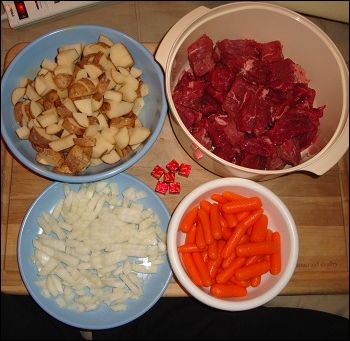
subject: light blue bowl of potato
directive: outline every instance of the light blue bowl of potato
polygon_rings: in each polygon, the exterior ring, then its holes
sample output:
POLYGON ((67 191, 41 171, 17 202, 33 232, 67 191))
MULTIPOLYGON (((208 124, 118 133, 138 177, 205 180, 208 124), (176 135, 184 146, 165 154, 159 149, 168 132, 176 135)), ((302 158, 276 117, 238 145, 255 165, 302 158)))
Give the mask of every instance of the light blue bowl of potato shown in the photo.
MULTIPOLYGON (((163 74, 161 69, 154 59, 153 55, 140 43, 123 33, 106 27, 90 25, 80 25, 61 29, 47 34, 37 39, 24 48, 13 60, 3 75, 1 87, 1 133, 3 138, 14 157, 30 170, 39 175, 52 180, 73 183, 80 183, 96 181, 108 178, 126 170, 142 158, 150 149, 158 137, 163 126, 167 111, 167 104, 164 92, 163 74), (20 139, 16 131, 20 126, 14 116, 13 91, 20 86, 20 79, 25 78, 33 80, 36 76, 44 59, 58 62, 56 58, 59 49, 73 44, 92 44, 101 41, 100 35, 106 37, 114 44, 121 43, 133 58, 133 66, 126 63, 127 67, 114 66, 112 56, 107 52, 104 57, 104 63, 108 62, 116 70, 118 75, 125 70, 130 71, 132 66, 138 70, 142 70, 142 74, 138 79, 138 89, 133 89, 137 97, 141 97, 140 90, 142 84, 146 84, 148 88, 148 94, 143 98, 143 106, 136 117, 138 124, 149 130, 149 135, 143 143, 130 146, 123 150, 118 150, 112 142, 113 149, 110 145, 101 155, 101 148, 92 152, 92 158, 99 164, 92 166, 80 165, 77 170, 72 173, 70 168, 66 166, 67 153, 63 150, 58 151, 63 154, 64 159, 62 168, 57 166, 56 161, 62 165, 62 160, 57 161, 56 154, 47 163, 47 158, 43 161, 46 165, 37 161, 37 154, 42 152, 42 144, 35 150, 28 139, 20 139), (96 161, 106 154, 105 160, 119 154, 120 161, 108 163, 96 161), (54 166, 59 172, 54 171, 54 166)), ((36 117, 36 126, 32 121, 29 125, 29 131, 33 126, 46 133, 49 124, 51 129, 59 129, 55 125, 62 123, 63 117, 58 113, 56 118, 51 115, 47 122, 45 115, 44 127, 39 126, 42 122, 36 117)), ((99 64, 98 59, 85 61, 91 65, 78 77, 85 77, 92 80, 97 88, 106 68, 102 67, 102 76, 96 79, 95 68, 90 69, 92 64, 99 64)), ((123 91, 118 83, 114 83, 115 87, 104 90, 112 92, 112 99, 116 92, 123 93, 121 102, 126 102, 123 91)), ((93 123, 97 124, 99 136, 101 135, 105 122, 96 121, 96 111, 94 111, 95 118, 89 118, 89 124, 93 123)), ((45 106, 42 100, 37 99, 36 102, 41 101, 41 111, 47 114, 51 109, 60 104, 52 99, 53 106, 45 106)), ((80 140, 79 144, 85 148, 85 140, 80 139, 86 134, 73 136, 80 140)), ((83 160, 91 158, 91 149, 87 143, 88 152, 84 154, 83 160)), ((86 50, 86 54, 95 54, 95 58, 99 58, 103 53, 96 57, 96 49, 86 50)), ((123 110, 132 112, 130 103, 135 104, 131 99, 123 110)), ((79 65, 84 69, 84 51, 77 61, 83 63, 79 65)), ((61 57, 60 64, 65 64, 65 58, 70 58, 69 53, 64 53, 65 57, 61 57)), ((85 121, 78 123, 79 128, 86 120, 85 113, 89 110, 80 108, 75 111, 84 111, 85 121)), ((102 46, 109 48, 107 39, 102 38, 102 46)), ((74 103, 79 104, 79 100, 84 100, 85 96, 78 98, 73 98, 74 103)), ((74 73, 69 89, 77 78, 77 73, 74 73)), ((40 84, 33 83, 33 88, 41 91, 40 84)), ((67 129, 62 130, 56 134, 56 140, 61 137, 62 132, 67 129)), ((61 65, 62 73, 68 73, 67 68, 61 65)), ((104 93, 103 102, 111 100, 104 93)), ((14 96, 18 98, 22 94, 20 89, 14 96)), ((109 129, 111 122, 106 115, 109 129)), ((130 127, 127 126, 130 139, 131 133, 130 127)), ((114 115, 116 117, 121 114, 120 111, 114 115)), ((44 69, 41 79, 45 78, 44 69)), ((98 65, 97 73, 102 66, 98 65)), ((72 144, 72 136, 68 138, 72 144)), ((65 136, 72 135, 69 131, 65 136)), ((25 128, 24 134, 29 133, 25 128)), ((72 118, 76 122, 76 115, 72 118)), ((65 90, 61 90, 60 96, 65 90)), ((88 94, 93 95, 96 91, 88 94)), ((58 99, 62 102, 63 97, 58 99)), ((51 73, 55 76, 53 69, 51 73)), ((46 96, 40 95, 42 99, 46 96)), ((113 77, 109 77, 113 82, 113 77)), ((22 113, 27 109, 22 109, 22 113)), ((48 148, 45 144, 44 149, 48 148)), ((107 110, 111 108, 107 106, 107 110)))

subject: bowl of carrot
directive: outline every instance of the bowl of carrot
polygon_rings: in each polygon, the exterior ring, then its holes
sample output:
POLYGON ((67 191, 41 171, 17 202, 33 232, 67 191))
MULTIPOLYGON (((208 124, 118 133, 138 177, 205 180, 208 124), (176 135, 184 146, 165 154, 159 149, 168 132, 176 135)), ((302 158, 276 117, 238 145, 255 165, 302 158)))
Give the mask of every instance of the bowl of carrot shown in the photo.
POLYGON ((287 207, 277 195, 263 185, 250 180, 230 177, 218 179, 202 184, 187 195, 176 208, 169 223, 167 239, 169 261, 177 281, 189 294, 208 306, 226 311, 241 311, 255 308, 266 303, 278 295, 288 283, 294 272, 298 257, 299 245, 297 229, 293 218, 287 207))

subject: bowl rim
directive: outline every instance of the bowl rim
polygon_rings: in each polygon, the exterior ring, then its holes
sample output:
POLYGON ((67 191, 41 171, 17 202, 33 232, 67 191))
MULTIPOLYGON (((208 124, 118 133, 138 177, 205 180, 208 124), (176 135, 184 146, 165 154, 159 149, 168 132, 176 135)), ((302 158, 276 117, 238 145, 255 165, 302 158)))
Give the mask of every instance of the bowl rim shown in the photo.
MULTIPOLYGON (((20 247, 23 242, 24 229, 26 222, 35 206, 45 194, 53 190, 57 187, 63 187, 64 183, 56 181, 44 189, 37 197, 28 209, 21 223, 17 242, 16 246, 17 250, 17 258, 20 275, 27 290, 36 303, 47 313, 51 316, 60 321, 74 327, 97 330, 102 329, 108 329, 118 327, 126 324, 136 319, 144 314, 155 305, 167 288, 172 277, 172 270, 169 263, 170 271, 165 280, 162 290, 156 295, 154 297, 152 301, 135 315, 127 319, 121 324, 112 323, 101 326, 96 326, 92 327, 90 326, 72 322, 64 317, 58 315, 54 312, 49 311, 43 303, 44 296, 37 295, 32 288, 35 284, 28 281, 23 266, 24 261, 21 256, 20 247)), ((126 179, 136 183, 142 187, 146 187, 150 193, 154 193, 152 189, 145 183, 136 177, 126 173, 118 173, 113 177, 106 179, 107 182, 112 181, 116 181, 117 183, 126 179)), ((155 194, 155 199, 165 213, 165 214, 169 222, 171 216, 167 207, 161 199, 155 194)), ((67 185, 84 185, 79 183, 70 183, 67 185)), ((57 309, 64 309, 57 306, 57 309)))
POLYGON ((194 146, 199 149, 209 157, 224 166, 251 174, 264 176, 271 175, 277 176, 292 173, 290 172, 301 171, 311 166, 324 156, 327 151, 334 143, 343 130, 348 118, 349 100, 348 91, 349 87, 348 82, 348 69, 344 59, 338 48, 325 32, 310 20, 304 16, 296 12, 278 5, 261 2, 251 2, 247 1, 221 5, 210 10, 196 19, 185 28, 178 36, 171 47, 166 61, 165 74, 165 86, 170 112, 170 113, 194 146), (288 17, 302 24, 317 35, 325 44, 330 50, 336 61, 340 71, 342 84, 343 94, 342 112, 339 123, 331 138, 321 150, 303 163, 278 170, 262 170, 249 168, 234 164, 219 157, 210 151, 194 138, 182 121, 175 107, 170 86, 172 67, 176 54, 186 38, 196 29, 208 21, 222 15, 225 11, 236 12, 248 9, 260 9, 275 12, 288 17))
POLYGON ((189 293, 202 302, 214 308, 230 311, 241 311, 255 308, 266 303, 278 295, 288 283, 293 274, 297 264, 299 249, 299 240, 296 225, 292 216, 289 210, 279 197, 269 189, 254 181, 250 180, 230 177, 213 180, 201 185, 185 196, 175 210, 170 220, 167 234, 168 256, 175 276, 189 293), (185 211, 190 207, 193 201, 205 193, 217 188, 230 185, 235 186, 245 187, 268 196, 270 200, 279 210, 288 223, 288 231, 291 241, 291 247, 290 256, 283 272, 274 286, 267 292, 255 298, 239 301, 227 301, 211 296, 195 285, 187 274, 182 265, 178 253, 176 243, 179 223, 185 211))
POLYGON ((46 178, 54 181, 74 183, 85 183, 103 180, 126 170, 132 166, 142 158, 146 154, 156 141, 164 125, 168 107, 164 87, 164 79, 162 70, 152 54, 139 42, 130 36, 118 30, 99 25, 75 25, 58 29, 50 32, 37 38, 31 42, 18 53, 8 66, 3 75, 1 83, 1 97, 6 90, 5 85, 6 81, 11 75, 12 70, 15 68, 17 61, 31 49, 44 40, 50 39, 56 35, 64 33, 73 30, 92 30, 101 31, 101 34, 108 34, 108 32, 113 35, 117 34, 128 40, 140 48, 150 60, 155 69, 160 84, 162 101, 160 111, 160 116, 154 131, 144 145, 128 159, 117 166, 111 169, 96 174, 71 176, 53 172, 52 170, 40 168, 39 164, 29 161, 13 144, 5 128, 4 119, 5 115, 1 114, 1 134, 8 148, 15 157, 22 164, 35 173, 46 178))

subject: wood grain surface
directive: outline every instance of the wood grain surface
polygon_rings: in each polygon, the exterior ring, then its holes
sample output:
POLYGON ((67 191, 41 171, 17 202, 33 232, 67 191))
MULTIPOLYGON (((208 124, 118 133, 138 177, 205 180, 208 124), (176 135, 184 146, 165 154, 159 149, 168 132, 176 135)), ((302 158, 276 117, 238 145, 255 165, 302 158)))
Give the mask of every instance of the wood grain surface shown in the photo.
MULTIPOLYGON (((273 191, 289 208, 296 222, 299 235, 300 247, 299 257, 296 270, 291 280, 282 292, 281 295, 304 294, 325 294, 348 293, 349 283, 348 250, 349 228, 348 155, 346 155, 330 170, 322 176, 318 177, 302 172, 290 174, 279 178, 262 182, 262 184, 273 191)), ((16 294, 28 294, 19 274, 16 249, 18 233, 23 217, 33 201, 52 182, 37 175, 27 169, 10 155, 6 146, 1 142, 1 292, 16 294)), ((180 195, 167 195, 161 197, 171 213, 184 196, 199 185, 219 177, 206 170, 193 161, 178 142, 167 117, 163 128, 156 142, 147 154, 126 172, 137 177, 151 187, 155 187, 155 179, 149 175, 155 164, 164 165, 173 158, 192 165, 193 169, 190 177, 181 179, 182 190, 180 195)), ((186 296, 187 294, 174 278, 163 296, 186 296)), ((15 56, 26 44, 22 43, 15 46, 9 51, 5 59, 5 69, 15 56)), ((157 44, 144 44, 153 53, 157 44)))

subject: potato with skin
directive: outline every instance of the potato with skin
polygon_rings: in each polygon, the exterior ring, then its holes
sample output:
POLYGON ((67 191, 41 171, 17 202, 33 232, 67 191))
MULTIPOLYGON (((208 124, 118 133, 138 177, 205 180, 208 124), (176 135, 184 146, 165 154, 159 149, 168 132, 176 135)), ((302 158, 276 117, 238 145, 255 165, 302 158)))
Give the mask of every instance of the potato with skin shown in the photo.
POLYGON ((43 148, 47 148, 48 147, 50 142, 52 141, 50 135, 46 134, 45 129, 36 127, 34 126, 30 131, 29 137, 28 138, 31 143, 38 146, 43 148))
POLYGON ((53 80, 56 86, 61 90, 67 89, 70 85, 73 79, 73 76, 68 74, 61 73, 56 75, 53 78, 53 80))
POLYGON ((37 153, 36 158, 37 161, 42 164, 49 165, 55 167, 59 167, 63 164, 64 160, 64 157, 62 153, 55 151, 50 148, 46 148, 41 151, 37 153))
POLYGON ((65 129, 72 134, 74 134, 78 136, 82 136, 84 134, 85 130, 85 128, 81 126, 71 117, 66 117, 68 118, 65 118, 62 124, 63 128, 65 129))
POLYGON ((96 144, 96 139, 94 137, 90 137, 86 136, 84 137, 78 138, 74 138, 73 140, 75 144, 81 147, 94 147, 96 144))
POLYGON ((119 66, 124 67, 131 67, 134 63, 133 59, 126 47, 121 43, 118 43, 113 45, 110 49, 110 57, 113 63, 117 68, 119 66))
POLYGON ((78 145, 74 145, 70 150, 65 160, 65 162, 70 170, 73 174, 77 174, 85 170, 89 164, 92 154, 92 147, 82 147, 78 145))

